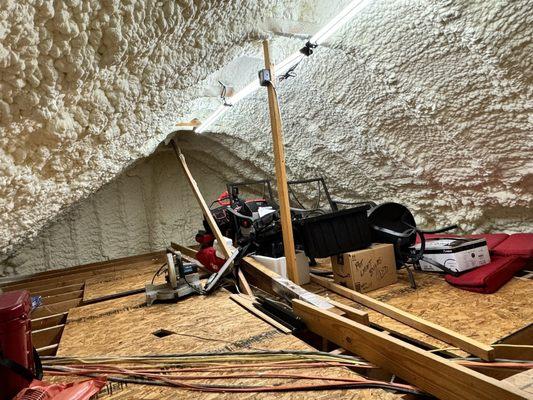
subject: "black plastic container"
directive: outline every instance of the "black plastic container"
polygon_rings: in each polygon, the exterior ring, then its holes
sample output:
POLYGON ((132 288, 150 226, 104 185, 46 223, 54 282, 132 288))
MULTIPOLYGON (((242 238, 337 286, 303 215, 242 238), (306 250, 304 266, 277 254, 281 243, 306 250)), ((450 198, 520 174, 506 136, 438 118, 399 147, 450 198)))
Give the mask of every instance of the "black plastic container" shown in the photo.
POLYGON ((311 258, 322 258, 340 254, 365 248, 371 244, 371 233, 367 216, 368 205, 333 212, 315 217, 306 218, 298 221, 297 228, 300 239, 304 247, 305 254, 311 258))

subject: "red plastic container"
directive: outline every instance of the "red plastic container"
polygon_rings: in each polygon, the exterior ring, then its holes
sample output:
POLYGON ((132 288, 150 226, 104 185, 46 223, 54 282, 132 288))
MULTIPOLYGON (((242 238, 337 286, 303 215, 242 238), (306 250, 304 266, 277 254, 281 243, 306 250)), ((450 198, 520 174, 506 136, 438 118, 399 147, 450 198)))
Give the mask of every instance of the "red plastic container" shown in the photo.
MULTIPOLYGON (((31 322, 30 318, 31 304, 31 299, 28 291, 14 291, 0 294, 0 356, 11 360, 25 367, 35 374, 35 369, 33 357, 33 351, 31 339, 31 322)), ((30 382, 6 367, 0 366, 0 399, 5 400, 11 400, 19 391, 28 386, 30 382)))

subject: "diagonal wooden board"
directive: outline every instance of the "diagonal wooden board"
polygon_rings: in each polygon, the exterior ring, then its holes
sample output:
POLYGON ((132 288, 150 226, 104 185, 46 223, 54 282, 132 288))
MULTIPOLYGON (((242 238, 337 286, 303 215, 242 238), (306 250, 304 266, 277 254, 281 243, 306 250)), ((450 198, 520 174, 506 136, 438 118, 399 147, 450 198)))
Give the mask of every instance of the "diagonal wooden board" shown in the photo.
MULTIPOLYGON (((186 352, 201 352, 263 349, 274 350, 315 350, 292 335, 283 334, 248 312, 230 299, 228 293, 221 291, 209 296, 193 296, 172 304, 156 304, 151 307, 144 306, 144 295, 140 294, 77 308, 70 312, 57 355, 83 356, 112 355, 163 354, 186 352), (151 333, 159 329, 166 329, 176 333, 159 339, 151 333)), ((172 389, 129 385, 111 395, 102 395, 102 399, 187 399, 191 398, 206 399, 299 399, 309 398, 322 399, 340 398, 370 400, 385 400, 400 399, 401 396, 379 390, 330 391, 294 393, 238 394, 217 394, 195 393, 172 389)), ((305 374, 321 376, 358 377, 356 373, 343 369, 305 369, 305 374)), ((279 382, 275 380, 254 379, 250 380, 224 381, 225 385, 242 383, 261 385, 279 382)), ((300 369, 286 371, 303 373, 300 369)))
POLYGON ((300 300, 293 300, 293 308, 295 313, 302 318, 310 330, 377 365, 385 368, 399 377, 417 386, 438 398, 454 400, 474 399, 479 400, 520 400, 533 398, 526 393, 507 383, 491 378, 399 340, 364 325, 327 311, 313 306, 300 300))
MULTIPOLYGON (((488 295, 465 291, 454 287, 445 282, 442 275, 415 272, 418 289, 411 289, 406 271, 398 271, 398 283, 366 293, 366 295, 438 324, 481 342, 490 344, 521 328, 533 320, 533 309, 530 304, 533 297, 533 283, 512 279, 496 293, 488 295)), ((358 304, 351 300, 315 285, 303 285, 306 289, 351 306, 360 308, 368 312, 370 321, 388 329, 406 334, 411 337, 439 348, 449 348, 450 345, 370 309, 358 304)), ((324 259, 319 262, 326 270, 329 266, 329 260, 324 259)))
POLYGON ((311 275, 312 282, 316 283, 345 297, 353 300, 362 305, 379 312, 405 324, 450 344, 479 357, 484 360, 490 361, 494 359, 494 349, 489 345, 480 342, 461 334, 393 306, 375 299, 370 296, 360 293, 337 284, 329 279, 315 275, 311 275))

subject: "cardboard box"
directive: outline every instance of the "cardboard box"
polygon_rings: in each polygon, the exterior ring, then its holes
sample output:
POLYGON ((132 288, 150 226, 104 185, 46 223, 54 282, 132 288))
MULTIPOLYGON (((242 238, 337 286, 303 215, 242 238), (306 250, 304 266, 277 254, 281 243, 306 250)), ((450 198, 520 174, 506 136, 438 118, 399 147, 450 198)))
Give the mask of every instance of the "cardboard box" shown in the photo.
POLYGON ((377 289, 397 282, 396 264, 393 245, 389 244, 373 244, 368 248, 331 257, 332 268, 334 273, 334 281, 362 293, 377 289))
MULTIPOLYGON (((463 272, 490 263, 490 257, 488 247, 485 239, 449 238, 434 239, 427 240, 425 246, 424 257, 432 260, 455 272, 463 272)), ((443 270, 427 262, 421 260, 419 263, 421 271, 444 272, 443 270)), ((421 245, 419 243, 412 248, 419 250, 421 245)))

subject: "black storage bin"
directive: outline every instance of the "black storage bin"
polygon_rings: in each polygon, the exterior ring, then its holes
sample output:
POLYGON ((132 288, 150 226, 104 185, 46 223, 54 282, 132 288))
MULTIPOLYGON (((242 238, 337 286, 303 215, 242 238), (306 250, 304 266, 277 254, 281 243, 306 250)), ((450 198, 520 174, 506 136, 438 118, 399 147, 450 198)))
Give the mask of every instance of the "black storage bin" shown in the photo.
POLYGON ((371 233, 367 216, 368 205, 365 205, 317 216, 303 219, 298 221, 297 228, 300 239, 304 247, 305 254, 311 258, 322 258, 340 254, 365 248, 371 244, 371 233))

